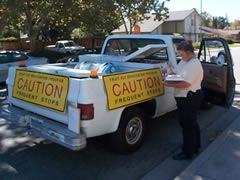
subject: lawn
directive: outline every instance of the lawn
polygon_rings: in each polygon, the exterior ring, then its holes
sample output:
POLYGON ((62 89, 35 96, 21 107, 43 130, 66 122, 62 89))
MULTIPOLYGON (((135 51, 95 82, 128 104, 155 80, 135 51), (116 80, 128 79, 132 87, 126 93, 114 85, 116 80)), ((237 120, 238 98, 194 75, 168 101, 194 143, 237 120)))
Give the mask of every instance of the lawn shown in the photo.
POLYGON ((240 44, 238 43, 234 43, 236 44, 229 44, 229 47, 240 47, 240 44))

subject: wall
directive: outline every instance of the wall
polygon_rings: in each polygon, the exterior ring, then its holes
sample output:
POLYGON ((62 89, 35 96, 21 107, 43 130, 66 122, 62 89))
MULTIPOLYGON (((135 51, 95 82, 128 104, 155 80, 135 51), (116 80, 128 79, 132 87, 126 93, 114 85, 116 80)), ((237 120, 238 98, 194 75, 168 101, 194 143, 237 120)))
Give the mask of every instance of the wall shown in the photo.
MULTIPOLYGON (((22 50, 20 51, 30 50, 30 43, 28 42, 2 42, 2 49, 7 50, 22 50)), ((37 41, 36 44, 37 49, 42 49, 46 46, 48 45, 55 44, 55 42, 51 42, 37 41)))
POLYGON ((162 34, 162 25, 160 25, 150 34, 162 34))
POLYGON ((185 32, 184 31, 184 22, 182 21, 176 21, 172 22, 166 22, 162 24, 162 33, 165 34, 181 33, 185 32))
POLYGON ((183 34, 186 39, 191 40, 194 42, 197 42, 199 40, 198 37, 200 32, 199 29, 201 21, 201 18, 195 11, 187 17, 184 21, 184 34, 183 34))

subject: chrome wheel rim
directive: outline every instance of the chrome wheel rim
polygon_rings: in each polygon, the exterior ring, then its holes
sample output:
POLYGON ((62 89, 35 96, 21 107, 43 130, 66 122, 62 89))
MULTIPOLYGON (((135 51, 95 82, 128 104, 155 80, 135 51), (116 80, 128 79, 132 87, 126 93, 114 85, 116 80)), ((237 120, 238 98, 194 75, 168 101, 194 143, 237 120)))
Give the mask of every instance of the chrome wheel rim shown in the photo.
POLYGON ((142 126, 142 122, 140 118, 139 117, 135 117, 131 119, 128 123, 126 128, 125 137, 128 144, 135 144, 140 138, 142 134, 143 127, 142 126))

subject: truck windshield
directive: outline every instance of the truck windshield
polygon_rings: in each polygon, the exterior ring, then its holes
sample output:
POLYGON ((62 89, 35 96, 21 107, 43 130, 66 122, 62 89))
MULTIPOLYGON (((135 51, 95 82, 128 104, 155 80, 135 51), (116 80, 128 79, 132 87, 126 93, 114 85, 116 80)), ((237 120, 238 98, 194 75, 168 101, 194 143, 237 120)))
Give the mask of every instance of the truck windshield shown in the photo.
POLYGON ((126 56, 142 48, 147 45, 152 44, 165 44, 163 40, 155 39, 136 39, 132 38, 134 39, 110 39, 107 44, 105 50, 104 54, 110 55, 121 56, 126 56))
POLYGON ((68 43, 64 43, 65 48, 66 47, 69 47, 78 46, 76 43, 72 42, 66 42, 68 43))

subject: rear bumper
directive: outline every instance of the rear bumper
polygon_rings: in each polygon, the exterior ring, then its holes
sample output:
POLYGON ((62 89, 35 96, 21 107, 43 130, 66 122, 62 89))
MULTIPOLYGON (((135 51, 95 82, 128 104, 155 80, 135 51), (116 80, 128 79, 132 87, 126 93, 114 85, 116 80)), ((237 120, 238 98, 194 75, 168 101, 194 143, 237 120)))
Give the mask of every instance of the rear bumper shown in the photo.
POLYGON ((86 140, 86 136, 84 133, 78 134, 73 132, 69 130, 67 126, 57 122, 30 112, 14 106, 11 105, 1 106, 0 116, 18 126, 25 128, 25 130, 35 135, 49 140, 75 151, 80 150, 86 147, 87 142, 86 140))

